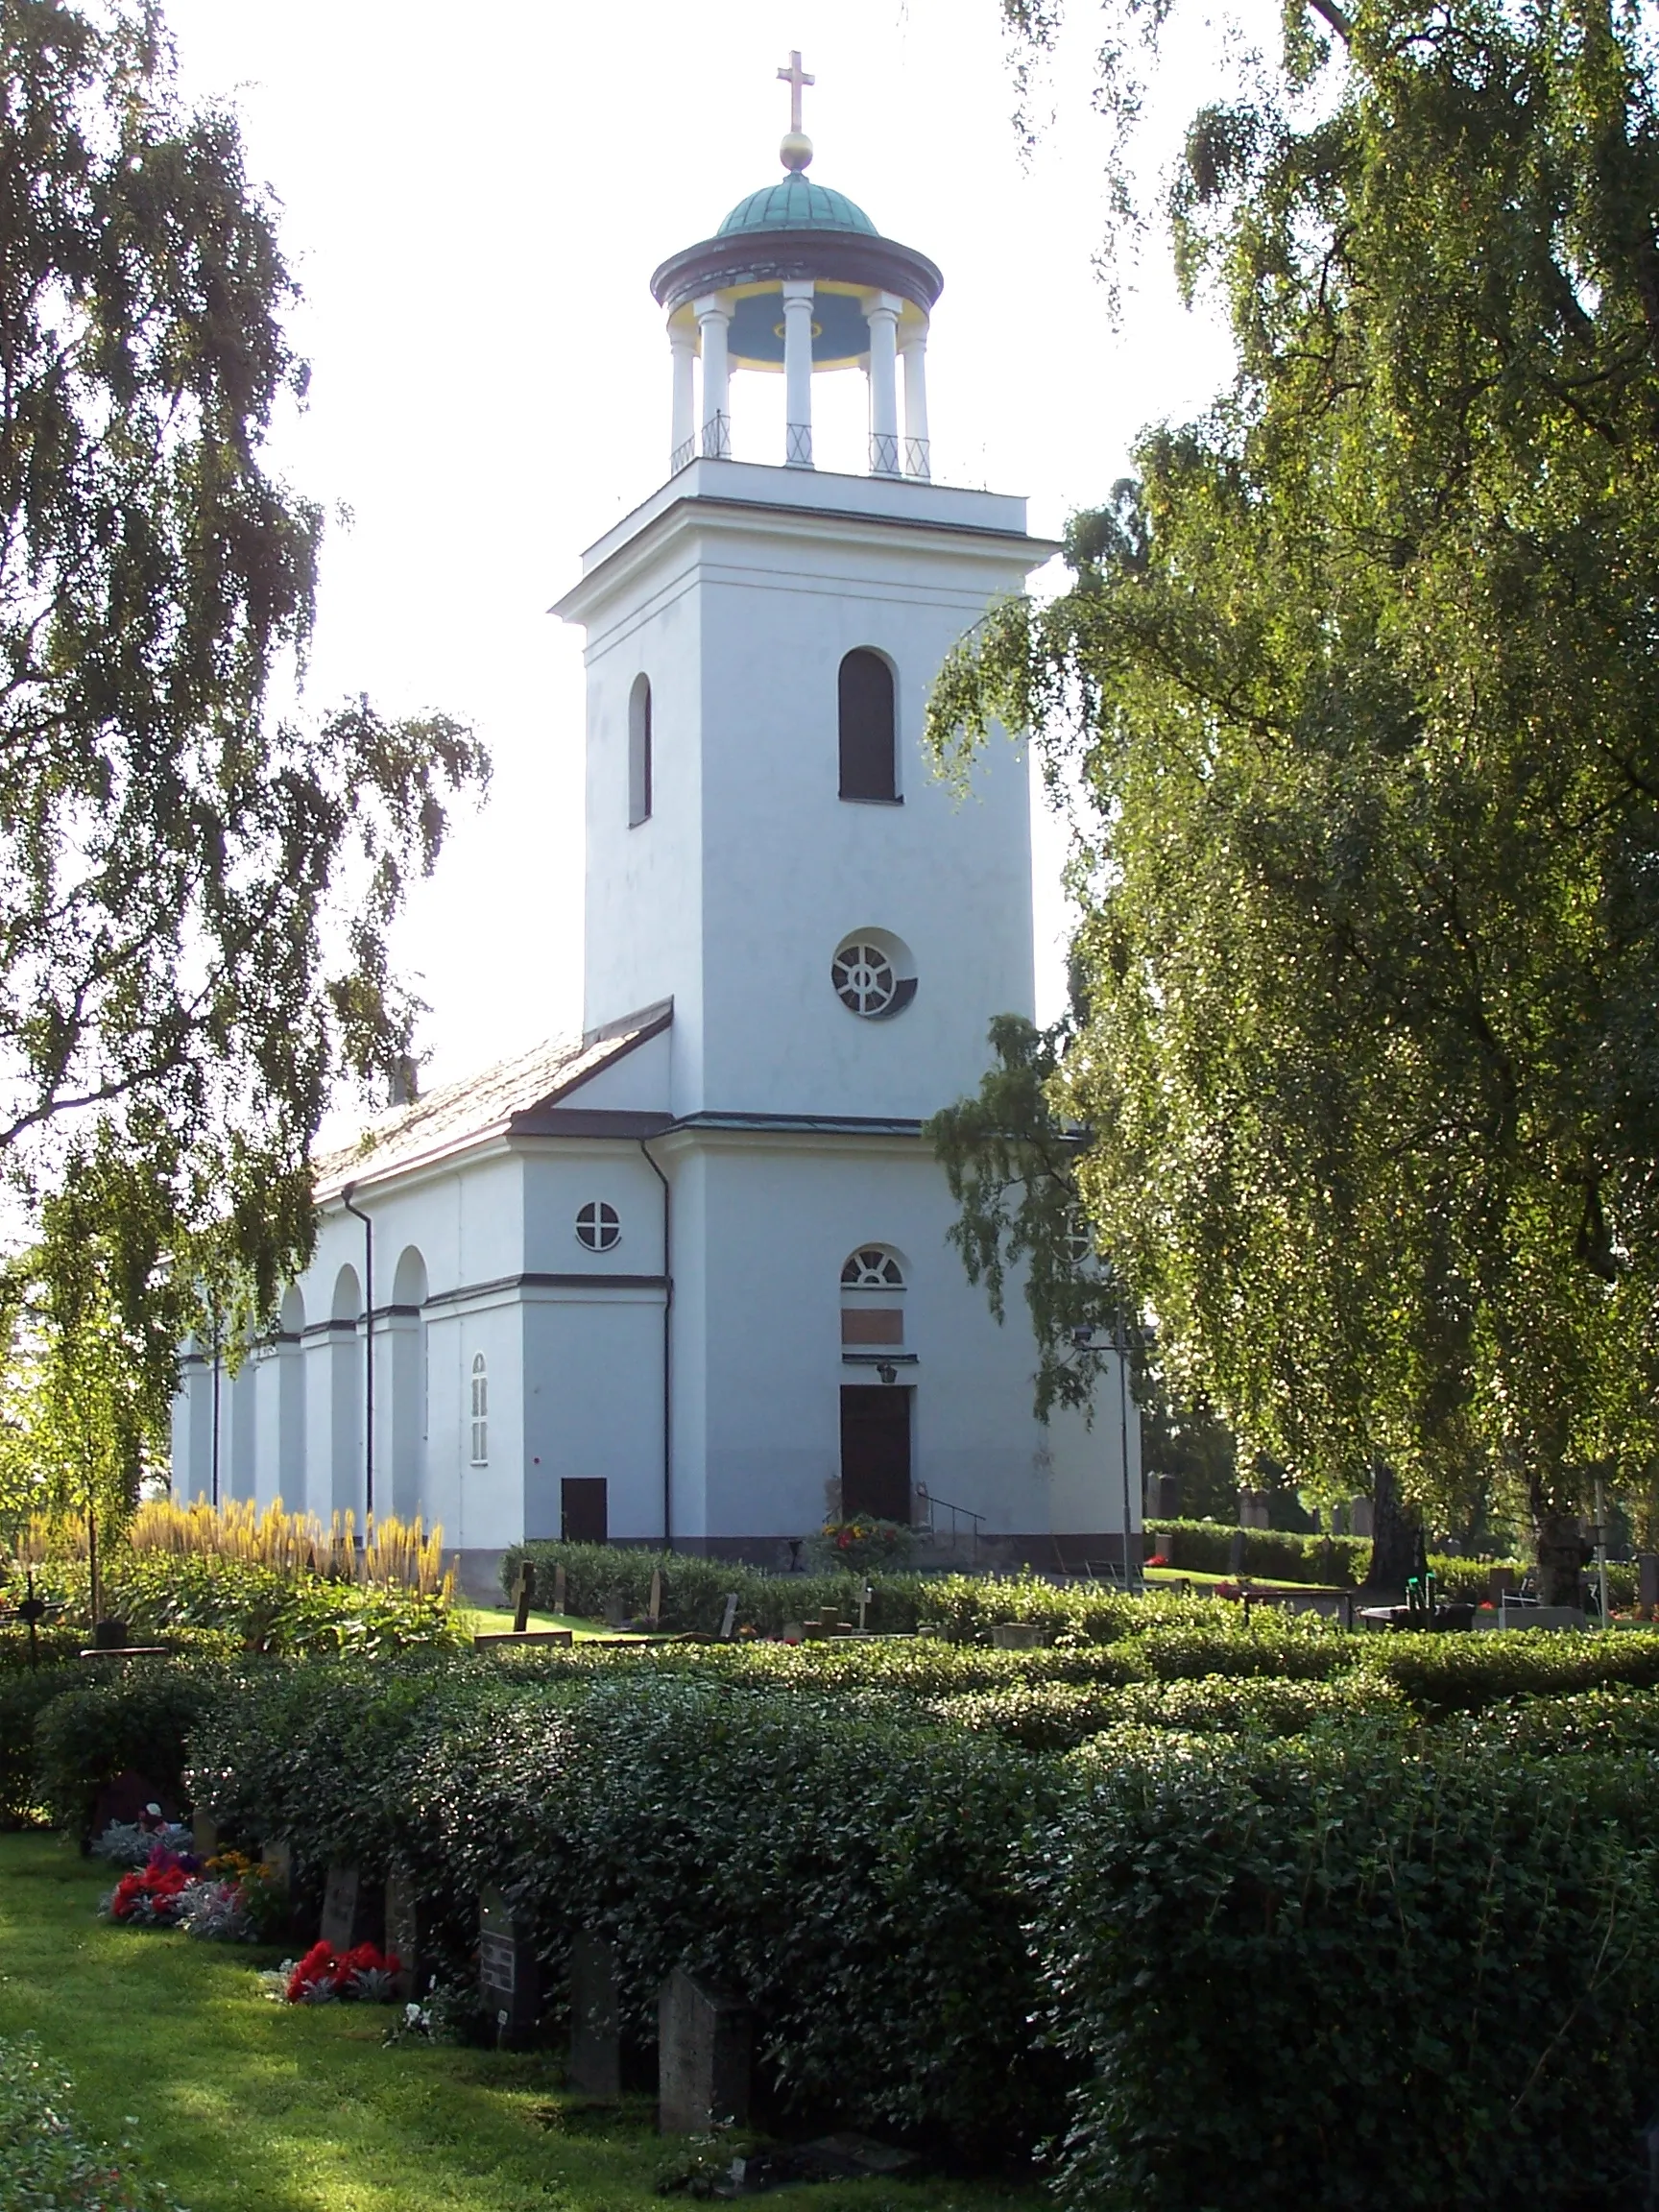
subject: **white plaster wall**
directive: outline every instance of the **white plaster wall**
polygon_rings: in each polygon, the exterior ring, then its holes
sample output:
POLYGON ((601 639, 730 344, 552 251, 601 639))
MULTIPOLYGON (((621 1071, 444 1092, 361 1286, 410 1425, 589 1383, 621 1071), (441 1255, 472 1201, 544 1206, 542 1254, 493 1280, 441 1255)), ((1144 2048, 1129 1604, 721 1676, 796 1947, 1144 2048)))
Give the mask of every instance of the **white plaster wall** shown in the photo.
POLYGON ((523 1314, 526 1356, 524 1534, 557 1537, 561 1527, 561 1482, 566 1478, 604 1478, 611 1538, 661 1539, 662 1529, 661 1292, 532 1293, 523 1314))
MULTIPOLYGON (((992 757, 973 800, 960 805, 929 777, 918 745, 926 692, 946 653, 996 594, 1020 588, 1029 559, 1013 544, 928 528, 870 528, 890 489, 845 478, 802 486, 798 471, 738 469, 749 511, 705 501, 683 505, 655 540, 618 550, 613 571, 572 596, 589 627, 587 1021, 591 1026, 666 995, 675 997, 674 1110, 921 1116, 978 1082, 991 1016, 1032 1007, 1029 813, 1026 771, 1011 755, 992 757), (838 799, 837 668, 854 646, 880 649, 897 668, 902 805, 854 805, 838 799), (864 926, 892 930, 915 954, 920 981, 914 1004, 891 1022, 865 1022, 839 1005, 828 976, 836 944, 864 926), (651 676, 654 707, 654 815, 634 829, 627 824, 627 702, 638 672, 651 676), (833 484, 845 512, 830 517, 795 511, 793 503, 833 484)), ((911 519, 981 513, 982 497, 916 488, 911 519)), ((991 501, 1001 528, 1023 528, 1022 502, 991 501)), ((722 491, 721 465, 699 465, 698 482, 722 491)))
POLYGON ((624 1141, 527 1140, 522 1164, 523 1236, 526 1272, 580 1275, 659 1275, 662 1270, 662 1187, 637 1143, 624 1141), (616 1209, 621 1236, 610 1252, 593 1252, 577 1240, 576 1213, 589 1201, 606 1201, 616 1209))
POLYGON ((250 1361, 254 1394, 253 1486, 252 1494, 261 1510, 270 1505, 280 1493, 282 1435, 282 1387, 285 1363, 280 1346, 262 1347, 250 1361))
MULTIPOLYGON (((680 1534, 790 1537, 806 1533, 822 1521, 839 1472, 839 1392, 843 1383, 879 1387, 869 1367, 842 1363, 839 1272, 848 1253, 865 1241, 894 1246, 905 1262, 905 1350, 919 1357, 900 1369, 901 1385, 914 1386, 913 1479, 940 1497, 983 1515, 986 1534, 1103 1533, 1122 1522, 1116 1402, 1090 1432, 1078 1417, 1040 1425, 1031 1408, 1035 1355, 1017 1282, 1011 1283, 1007 1325, 998 1327, 944 1238, 954 1214, 942 1172, 922 1147, 874 1140, 817 1142, 784 1137, 742 1142, 676 1140, 676 1367, 680 1389, 675 1512, 680 1534)), ((1139 1498, 1138 1424, 1131 1400, 1131 1500, 1139 1498)))

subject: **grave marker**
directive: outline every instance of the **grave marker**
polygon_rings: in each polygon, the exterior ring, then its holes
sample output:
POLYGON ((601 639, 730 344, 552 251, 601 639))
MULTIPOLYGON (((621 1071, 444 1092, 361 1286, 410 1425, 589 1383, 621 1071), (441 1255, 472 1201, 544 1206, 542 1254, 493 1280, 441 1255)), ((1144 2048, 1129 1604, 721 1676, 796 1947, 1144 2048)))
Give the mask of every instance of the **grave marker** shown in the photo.
POLYGON ((362 1880, 359 1868, 333 1863, 327 1870, 320 1936, 336 1953, 342 1953, 367 1941, 381 1946, 382 1927, 372 1889, 362 1880))
POLYGON ((482 1997, 495 2028, 498 2048, 524 2048, 532 2039, 541 2015, 540 1966, 530 1943, 530 1932, 498 1889, 487 1888, 481 1897, 479 1967, 482 1997))
POLYGON ((648 1608, 648 1618, 651 1628, 656 1631, 661 1625, 662 1603, 662 1576, 660 1569, 654 1569, 651 1579, 648 1608))
POLYGON ((199 1812, 192 1815, 192 1851, 195 1857, 204 1862, 218 1855, 222 1848, 222 1836, 218 1825, 205 1815, 199 1812))
POLYGON ((568 2075, 570 2084, 591 2097, 615 2100, 621 2093, 620 2021, 621 2008, 620 1958, 613 1944, 589 1933, 579 1933, 572 1945, 570 1972, 571 2035, 568 2075))
POLYGON ((554 1573, 553 1599, 553 1612, 562 1619, 567 1611, 567 1584, 566 1570, 563 1564, 557 1564, 554 1573))
POLYGON ((999 1623, 992 1625, 992 1646, 998 1649, 1022 1649, 1035 1648, 1041 1646, 1043 1631, 1040 1624, 1031 1623, 999 1623))
POLYGON ((707 2134, 719 2126, 744 2127, 749 2122, 752 2025, 749 2009, 734 1996, 700 1984, 683 1967, 677 1967, 663 1985, 659 2004, 660 2057, 659 2128, 664 2134, 707 2134))
POLYGON ((432 1971, 432 1951, 429 1911, 417 1893, 413 1880, 406 1874, 396 1870, 387 1877, 384 1901, 385 1949, 399 1960, 394 1984, 399 2001, 419 2000, 429 1986, 432 1971))
POLYGON ((730 1593, 726 1598, 722 1621, 719 1633, 722 1640, 729 1641, 733 1638, 738 1602, 737 1594, 730 1593))
POLYGON ((522 1634, 528 1626, 528 1618, 534 1598, 535 1576, 533 1562, 527 1559, 521 1562, 518 1573, 514 1622, 515 1633, 522 1634))

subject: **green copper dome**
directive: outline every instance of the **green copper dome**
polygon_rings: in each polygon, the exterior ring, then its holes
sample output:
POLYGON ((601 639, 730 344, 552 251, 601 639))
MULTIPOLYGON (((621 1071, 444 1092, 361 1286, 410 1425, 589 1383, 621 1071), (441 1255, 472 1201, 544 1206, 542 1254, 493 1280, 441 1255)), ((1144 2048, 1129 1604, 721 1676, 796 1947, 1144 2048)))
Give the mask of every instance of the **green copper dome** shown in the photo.
POLYGON ((812 182, 800 173, 793 173, 745 198, 726 216, 715 235, 725 237, 766 231, 810 229, 878 236, 876 226, 854 203, 839 192, 812 182))

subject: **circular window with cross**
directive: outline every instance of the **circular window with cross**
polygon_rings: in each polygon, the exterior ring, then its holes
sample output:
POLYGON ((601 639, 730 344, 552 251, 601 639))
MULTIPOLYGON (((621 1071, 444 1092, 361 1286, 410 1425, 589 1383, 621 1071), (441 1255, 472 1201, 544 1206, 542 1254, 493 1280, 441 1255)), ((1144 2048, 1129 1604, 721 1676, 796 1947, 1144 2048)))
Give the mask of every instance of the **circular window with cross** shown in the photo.
POLYGON ((578 1211, 575 1222, 576 1238, 586 1249, 596 1252, 607 1252, 614 1248, 620 1240, 620 1224, 617 1210, 608 1202, 595 1200, 585 1203, 578 1211))

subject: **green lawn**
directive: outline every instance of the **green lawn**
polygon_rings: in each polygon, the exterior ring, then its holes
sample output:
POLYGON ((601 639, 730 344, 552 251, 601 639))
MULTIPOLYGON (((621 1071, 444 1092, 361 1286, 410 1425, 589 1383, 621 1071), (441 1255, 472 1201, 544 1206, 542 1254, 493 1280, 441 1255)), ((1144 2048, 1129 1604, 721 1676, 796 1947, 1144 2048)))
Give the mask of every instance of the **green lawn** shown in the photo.
MULTIPOLYGON (((390 2011, 375 2007, 285 2008, 262 1996, 255 1969, 273 1957, 164 1933, 123 1931, 94 1917, 96 1900, 112 1877, 55 1836, 0 1836, 0 2035, 29 2030, 75 2075, 79 2111, 89 2132, 112 2143, 134 2134, 148 2173, 166 2181, 187 2212, 643 2212, 663 2206, 654 2185, 685 2150, 656 2137, 649 2105, 607 2111, 563 2091, 556 2056, 382 2045, 390 2011)), ((939 2181, 902 2185, 865 2181, 789 2189, 778 2201, 807 2212, 963 2212, 1046 2204, 1041 2192, 939 2181)))

